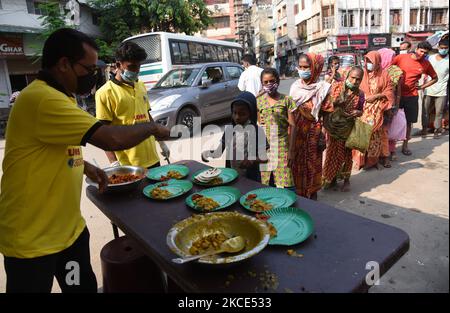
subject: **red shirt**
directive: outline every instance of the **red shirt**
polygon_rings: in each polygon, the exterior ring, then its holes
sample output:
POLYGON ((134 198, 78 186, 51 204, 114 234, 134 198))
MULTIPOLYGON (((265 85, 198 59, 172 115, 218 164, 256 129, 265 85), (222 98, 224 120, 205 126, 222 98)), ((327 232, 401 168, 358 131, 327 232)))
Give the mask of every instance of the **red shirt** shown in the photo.
POLYGON ((437 77, 437 75, 432 66, 430 62, 424 58, 417 60, 413 59, 412 54, 402 54, 395 57, 392 64, 400 67, 403 72, 404 78, 403 82, 401 86, 401 96, 418 96, 417 84, 423 74, 429 75, 433 79, 437 77))

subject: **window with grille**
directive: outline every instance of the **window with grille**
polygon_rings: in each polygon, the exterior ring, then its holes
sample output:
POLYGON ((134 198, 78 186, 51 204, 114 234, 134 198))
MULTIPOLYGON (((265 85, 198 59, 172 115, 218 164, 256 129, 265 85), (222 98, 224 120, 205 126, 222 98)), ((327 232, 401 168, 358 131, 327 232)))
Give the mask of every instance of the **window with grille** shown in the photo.
POLYGON ((144 49, 147 54, 147 59, 143 62, 146 63, 158 62, 162 60, 161 53, 161 40, 159 35, 151 35, 149 36, 145 36, 133 39, 130 41, 134 42, 144 49))
POLYGON ((433 25, 440 24, 445 24, 445 17, 444 19, 445 14, 445 10, 443 9, 432 9, 431 12, 431 24, 435 24, 433 25))
POLYGON ((410 12, 410 25, 412 25, 417 24, 418 18, 418 10, 416 9, 411 9, 410 12))
POLYGON ((401 25, 402 22, 401 17, 401 10, 391 10, 390 15, 390 25, 393 26, 397 26, 401 25))
POLYGON ((40 15, 44 15, 46 14, 45 10, 40 9, 39 6, 39 5, 44 3, 43 1, 27 0, 26 0, 27 8, 28 13, 31 14, 40 15))
POLYGON ((381 10, 375 10, 370 13, 370 20, 368 19, 366 19, 366 22, 367 26, 381 26, 381 10))
POLYGON ((349 11, 348 13, 344 12, 341 15, 341 26, 344 27, 355 27, 355 17, 353 11, 349 11))

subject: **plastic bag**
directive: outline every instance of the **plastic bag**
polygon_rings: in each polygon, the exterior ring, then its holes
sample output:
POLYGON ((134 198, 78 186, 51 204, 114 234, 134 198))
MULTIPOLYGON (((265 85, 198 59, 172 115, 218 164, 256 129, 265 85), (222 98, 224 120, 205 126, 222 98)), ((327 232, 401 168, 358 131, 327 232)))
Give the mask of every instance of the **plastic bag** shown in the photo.
POLYGON ((361 153, 365 153, 369 146, 370 140, 371 139, 373 126, 369 124, 364 122, 357 118, 350 134, 345 143, 346 148, 353 149, 360 151, 361 153))
POLYGON ((388 136, 389 140, 405 140, 406 138, 406 134, 407 126, 406 117, 403 109, 399 109, 392 119, 388 132, 388 136))

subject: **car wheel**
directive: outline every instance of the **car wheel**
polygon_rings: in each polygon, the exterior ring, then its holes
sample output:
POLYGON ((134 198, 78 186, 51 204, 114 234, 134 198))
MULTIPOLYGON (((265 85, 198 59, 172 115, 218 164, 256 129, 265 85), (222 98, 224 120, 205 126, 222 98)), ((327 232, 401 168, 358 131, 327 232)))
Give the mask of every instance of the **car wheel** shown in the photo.
POLYGON ((177 119, 177 124, 180 125, 184 125, 188 127, 191 133, 192 133, 193 129, 193 125, 194 117, 198 117, 198 113, 194 110, 190 108, 183 108, 179 113, 177 119))

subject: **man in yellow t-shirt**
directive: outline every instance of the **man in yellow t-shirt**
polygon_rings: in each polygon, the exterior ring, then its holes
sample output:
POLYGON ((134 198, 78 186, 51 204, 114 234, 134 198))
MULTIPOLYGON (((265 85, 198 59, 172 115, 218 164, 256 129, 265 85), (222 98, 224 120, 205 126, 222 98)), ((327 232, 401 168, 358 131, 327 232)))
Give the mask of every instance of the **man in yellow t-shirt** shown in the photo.
POLYGON ((42 59, 42 69, 37 79, 24 89, 16 100, 8 121, 0 198, 0 251, 3 255, 7 280, 6 292, 50 292, 55 276, 63 292, 97 292, 97 282, 90 263, 89 232, 80 210, 80 203, 83 173, 99 184, 101 192, 107 187, 108 179, 104 171, 84 161, 81 146, 90 143, 102 149, 111 151, 127 149, 153 135, 163 139, 169 136, 168 129, 151 122, 130 126, 105 126, 76 105, 74 94, 88 94, 96 82, 98 70, 96 66, 98 48, 93 40, 79 31, 64 28, 56 31, 44 43, 42 59))
MULTIPOLYGON (((146 60, 147 54, 143 48, 139 47, 136 43, 128 41, 120 45, 116 52, 116 61, 117 71, 115 76, 101 87, 96 93, 96 115, 99 120, 108 125, 131 125, 148 121, 152 119, 149 113, 150 107, 145 86, 138 78, 139 70, 142 62, 146 60)), ((131 149, 113 152, 105 152, 112 166, 119 165, 130 165, 148 168, 160 166, 159 158, 156 150, 154 137, 150 137, 131 149)), ((169 150, 164 142, 159 142, 161 147, 163 156, 169 158, 169 150)))

